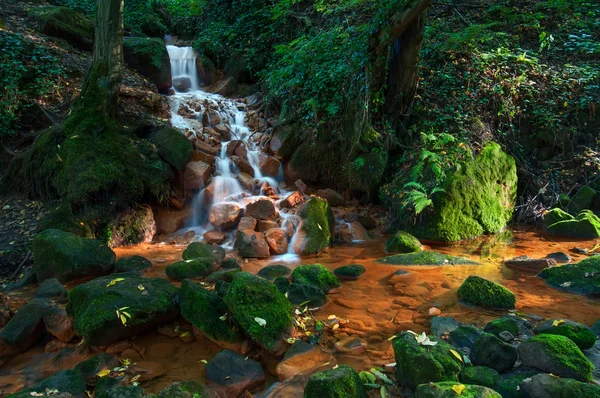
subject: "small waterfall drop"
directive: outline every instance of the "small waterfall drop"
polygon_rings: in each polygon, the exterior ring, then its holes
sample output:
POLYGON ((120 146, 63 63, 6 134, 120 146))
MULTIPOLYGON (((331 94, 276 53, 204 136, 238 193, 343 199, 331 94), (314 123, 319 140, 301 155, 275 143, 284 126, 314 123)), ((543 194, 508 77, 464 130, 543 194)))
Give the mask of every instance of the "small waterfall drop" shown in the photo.
POLYGON ((170 59, 172 78, 174 82, 178 79, 190 79, 190 90, 195 91, 199 89, 199 83, 196 62, 197 55, 192 47, 179 47, 172 45, 167 45, 167 49, 170 59))

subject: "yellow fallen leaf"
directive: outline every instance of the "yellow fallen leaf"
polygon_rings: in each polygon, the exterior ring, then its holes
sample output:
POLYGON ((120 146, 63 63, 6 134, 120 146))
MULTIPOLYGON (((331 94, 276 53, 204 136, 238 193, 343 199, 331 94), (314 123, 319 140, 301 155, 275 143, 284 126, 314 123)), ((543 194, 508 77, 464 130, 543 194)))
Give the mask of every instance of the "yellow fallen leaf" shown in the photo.
POLYGON ((452 390, 456 392, 460 396, 465 388, 465 385, 461 384, 457 384, 452 387, 452 390))
POLYGON ((203 359, 199 361, 202 363, 205 364, 209 363, 206 361, 208 360, 203 359))
POLYGON ((181 334, 180 337, 185 337, 190 334, 189 333, 189 332, 185 332, 181 334))
POLYGON ((120 319, 123 325, 126 325, 127 322, 127 318, 123 315, 121 313, 120 318, 120 319))
POLYGON ((556 327, 565 322, 565 320, 563 319, 559 320, 557 320, 553 321, 552 326, 555 327, 556 327))
POLYGON ((104 377, 108 376, 110 374, 111 370, 107 369, 103 370, 97 373, 97 376, 101 378, 104 377))
POLYGON ((337 330, 339 328, 339 324, 335 324, 332 328, 333 331, 337 330))
POLYGON ((452 349, 450 349, 450 351, 456 358, 462 362, 463 362, 463 359, 461 355, 456 351, 452 349))
POLYGON ((116 278, 112 280, 106 285, 108 287, 113 286, 117 283, 122 281, 126 279, 123 278, 116 278))

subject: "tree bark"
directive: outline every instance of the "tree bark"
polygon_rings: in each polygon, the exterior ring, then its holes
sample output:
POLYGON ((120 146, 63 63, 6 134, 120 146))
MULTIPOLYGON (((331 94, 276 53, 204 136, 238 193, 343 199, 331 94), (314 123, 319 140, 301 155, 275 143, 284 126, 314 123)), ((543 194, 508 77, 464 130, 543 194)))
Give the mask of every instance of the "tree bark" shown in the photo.
POLYGON ((79 105, 86 107, 94 107, 108 117, 114 117, 117 112, 119 91, 121 82, 121 72, 123 65, 123 14, 124 0, 98 0, 95 27, 95 38, 92 64, 85 81, 79 99, 79 105))

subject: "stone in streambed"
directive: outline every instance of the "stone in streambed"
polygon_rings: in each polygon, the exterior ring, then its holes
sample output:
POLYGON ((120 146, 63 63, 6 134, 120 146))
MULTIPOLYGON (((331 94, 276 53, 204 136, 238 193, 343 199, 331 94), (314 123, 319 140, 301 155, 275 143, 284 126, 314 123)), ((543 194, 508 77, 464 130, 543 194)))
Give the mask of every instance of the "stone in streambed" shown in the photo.
POLYGON ((343 196, 334 190, 329 188, 326 189, 318 190, 317 195, 320 197, 325 199, 332 206, 344 206, 346 205, 346 201, 343 196))
POLYGON ((35 236, 32 242, 32 250, 34 262, 34 268, 38 282, 42 282, 47 279, 56 278, 61 282, 65 282, 81 278, 106 274, 114 270, 116 255, 105 243, 98 240, 81 238, 71 233, 53 229, 48 229, 35 236))
POLYGON ((431 334, 439 338, 445 335, 449 335, 453 331, 459 328, 460 324, 457 320, 452 317, 433 316, 435 317, 431 318, 430 325, 431 334))
POLYGON ((229 289, 230 285, 230 283, 222 280, 220 280, 215 283, 214 292, 219 296, 222 298, 224 297, 229 289))
POLYGON ((554 319, 545 321, 537 326, 534 331, 537 334, 548 334, 561 335, 566 337, 573 341, 582 350, 589 349, 596 343, 597 337, 595 333, 587 326, 573 321, 561 319, 554 319))
POLYGON ((211 245, 216 244, 221 244, 227 239, 227 235, 223 232, 212 230, 213 231, 208 231, 203 234, 203 237, 206 243, 211 245))
POLYGON ((474 365, 481 366, 485 366, 494 369, 499 372, 503 372, 512 368, 516 361, 518 356, 518 352, 516 347, 504 342, 497 337, 488 333, 483 333, 476 341, 471 350, 471 360, 474 365))
POLYGON ((261 155, 263 156, 259 156, 259 167, 262 174, 270 177, 277 178, 281 167, 281 162, 274 157, 261 155))
POLYGON ((218 266, 212 257, 207 257, 203 258, 197 258, 189 260, 183 260, 172 264, 166 267, 165 272, 170 279, 176 280, 180 280, 188 278, 197 278, 206 277, 216 270, 218 266))
POLYGON ((219 203, 212 207, 209 214, 209 223, 214 227, 224 231, 229 231, 236 228, 244 212, 244 211, 239 205, 232 203, 219 203))
POLYGON ((206 379, 208 384, 223 392, 229 397, 237 397, 241 396, 247 391, 253 392, 264 385, 265 381, 265 375, 263 370, 257 362, 229 350, 224 350, 219 353, 206 364, 206 379))
POLYGON ((251 217, 244 216, 246 217, 242 217, 240 221, 238 226, 238 230, 244 230, 255 231, 257 224, 257 220, 251 217))
POLYGON ((460 381, 466 384, 485 386, 484 387, 494 388, 497 383, 500 379, 500 374, 495 370, 491 368, 482 366, 473 366, 469 367, 465 367, 464 371, 460 374, 460 381))
POLYGON ((270 248, 262 233, 245 230, 238 230, 236 233, 234 248, 242 258, 268 258, 270 255, 270 248))
POLYGON ((584 294, 590 294, 595 295, 600 294, 600 255, 596 255, 585 259, 575 264, 569 264, 556 267, 548 268, 539 273, 538 276, 546 280, 547 284, 553 287, 563 289, 573 293, 584 294))
POLYGON ((181 381, 174 383, 155 394, 148 396, 151 398, 209 398, 214 397, 214 393, 209 388, 194 380, 190 380, 188 381, 181 381))
POLYGON ((557 398, 561 397, 578 398, 596 398, 600 397, 600 386, 594 384, 582 382, 567 378, 562 378, 547 374, 539 374, 523 380, 519 385, 519 389, 522 393, 524 397, 531 398, 557 398))
POLYGON ((422 384, 417 387, 415 391, 415 398, 453 398, 460 395, 456 392, 455 388, 460 385, 463 387, 460 396, 472 398, 503 398, 500 394, 491 388, 477 385, 462 384, 454 382, 440 382, 436 383, 422 384))
POLYGON ((208 283, 215 283, 218 281, 225 281, 229 283, 232 281, 235 274, 243 270, 240 268, 233 268, 229 269, 221 269, 214 272, 207 276, 204 281, 208 283))
POLYGON ((335 361, 332 355, 324 351, 318 346, 313 345, 300 341, 296 341, 288 351, 281 362, 276 366, 276 373, 280 381, 286 380, 300 373, 305 374, 309 374, 313 371, 323 366, 324 363, 334 363, 335 361))
POLYGON ((298 214, 302 221, 298 229, 294 251, 300 255, 311 255, 321 253, 332 244, 335 233, 335 222, 332 210, 329 204, 326 200, 316 197, 311 197, 300 209, 298 214))
POLYGON ((113 342, 137 335, 142 332, 154 328, 159 325, 170 321, 177 317, 179 312, 176 300, 178 289, 163 278, 142 278, 133 273, 121 273, 99 278, 73 288, 69 293, 69 303, 67 307, 67 313, 74 317, 75 330, 91 345, 108 345, 113 342), (131 317, 126 317, 125 324, 115 313, 116 309, 124 309, 131 317))
POLYGON ((91 384, 92 381, 97 378, 98 373, 104 370, 111 370, 119 365, 119 359, 114 355, 106 353, 102 353, 91 357, 81 362, 76 365, 75 369, 79 371, 86 382, 91 384))
POLYGON ((546 232, 557 235, 586 239, 591 239, 600 238, 600 218, 594 214, 591 210, 584 210, 575 218, 557 222, 547 227, 546 232))
POLYGON ((310 377, 304 391, 304 398, 322 397, 333 398, 367 398, 367 393, 363 383, 356 371, 347 365, 342 365, 337 368, 316 373, 310 377))
POLYGON ((44 326, 43 317, 45 312, 51 305, 51 301, 47 299, 33 299, 17 312, 4 327, 0 331, 0 364, 4 361, 10 359, 16 354, 24 352, 28 349, 41 337, 45 330, 44 326))
POLYGON ((500 375, 500 380, 496 383, 495 390, 501 394, 503 398, 524 398, 519 386, 522 381, 526 379, 535 376, 541 372, 533 370, 530 368, 526 368, 520 367, 508 372, 500 375))
POLYGON ((360 276, 366 272, 366 270, 364 266, 357 264, 352 264, 336 268, 333 272, 336 277, 341 280, 358 280, 360 276))
POLYGON ((423 251, 423 246, 417 238, 410 234, 406 232, 402 231, 398 231, 392 238, 387 241, 385 247, 385 251, 389 253, 408 253, 419 252, 423 251))
POLYGON ((193 242, 183 251, 182 256, 183 260, 189 260, 199 258, 205 258, 210 257, 214 258, 215 264, 220 264, 224 259, 226 255, 225 250, 221 247, 199 242, 193 242))
POLYGON ((299 191, 295 191, 280 202, 280 205, 282 208, 291 209, 304 203, 305 202, 305 198, 303 194, 299 191))
POLYGON ((545 229, 552 225, 559 222, 573 220, 574 218, 572 215, 559 208, 554 208, 544 214, 543 222, 545 229))
POLYGON ((118 260, 115 265, 115 272, 133 272, 142 271, 148 269, 152 267, 152 262, 144 257, 137 255, 134 256, 124 257, 118 260))
POLYGON ((269 265, 261 269, 257 274, 259 276, 270 281, 274 280, 281 276, 286 276, 292 273, 290 268, 284 265, 280 264, 272 264, 274 265, 269 265))
POLYGON ((296 283, 311 285, 320 289, 327 293, 341 287, 341 284, 339 280, 334 274, 321 264, 308 264, 299 266, 293 271, 291 277, 293 282, 296 283))
POLYGON ((498 337, 502 332, 508 332, 515 336, 519 333, 519 326, 516 320, 511 317, 503 317, 498 319, 491 321, 484 327, 484 332, 492 334, 498 337))
POLYGON ((32 387, 26 389, 14 394, 9 395, 10 398, 30 398, 33 396, 46 396, 46 390, 57 390, 69 397, 73 397, 82 398, 87 397, 86 388, 86 383, 80 372, 75 369, 61 371, 49 377, 32 387))
POLYGON ((287 296, 289 301, 294 305, 298 306, 319 307, 323 306, 327 301, 327 297, 323 291, 316 287, 306 284, 292 283, 287 290, 287 296))
POLYGON ((264 235, 267 243, 270 249, 272 254, 277 255, 283 254, 287 253, 288 249, 288 245, 286 233, 283 229, 279 228, 272 228, 267 230, 264 235))
POLYGON ((448 342, 454 346, 458 348, 465 348, 470 350, 478 339, 480 335, 484 333, 483 331, 473 326, 469 325, 462 325, 457 328, 449 333, 449 337, 448 342))
POLYGON ((73 339, 76 335, 73 325, 73 319, 69 317, 65 309, 59 306, 53 306, 46 309, 44 313, 43 318, 46 329, 47 332, 63 343, 67 343, 73 339))
POLYGON ((54 299, 60 301, 65 300, 68 296, 68 292, 60 282, 55 278, 50 278, 52 279, 47 279, 41 283, 36 291, 35 296, 37 298, 43 298, 54 299))
POLYGON ((256 229, 258 232, 262 232, 264 233, 268 231, 270 229, 278 229, 280 226, 279 222, 272 220, 258 220, 256 229))
POLYGON ((381 263, 393 265, 418 266, 428 266, 451 265, 473 265, 478 263, 464 258, 447 255, 432 251, 420 251, 422 252, 398 254, 382 258, 376 261, 381 263))
POLYGON ((189 90, 192 86, 192 83, 191 78, 183 76, 179 76, 172 79, 173 88, 178 92, 185 92, 189 90))
POLYGON ((268 199, 260 199, 247 205, 245 215, 259 220, 266 220, 270 219, 276 215, 276 210, 274 205, 272 201, 268 199))
POLYGON ((477 276, 469 276, 460 287, 457 292, 457 296, 463 301, 469 304, 490 308, 503 309, 515 309, 515 294, 501 285, 477 276))
POLYGON ((290 285, 290 282, 284 277, 278 277, 274 279, 273 283, 276 287, 282 294, 286 294, 289 289, 290 285))
POLYGON ((553 260, 548 258, 540 259, 533 259, 528 256, 521 256, 505 261, 504 264, 508 268, 523 272, 528 272, 537 274, 541 271, 546 268, 555 266, 557 263, 553 260))

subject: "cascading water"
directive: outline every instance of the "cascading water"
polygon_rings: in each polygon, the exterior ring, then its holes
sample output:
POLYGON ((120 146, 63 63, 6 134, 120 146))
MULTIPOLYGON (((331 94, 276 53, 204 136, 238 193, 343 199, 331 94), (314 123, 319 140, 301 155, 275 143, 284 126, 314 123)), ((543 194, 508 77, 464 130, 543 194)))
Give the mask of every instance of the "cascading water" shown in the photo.
MULTIPOLYGON (((212 229, 207 217, 214 205, 230 203, 245 208, 247 204, 261 198, 268 198, 278 205, 278 199, 259 194, 264 184, 279 192, 279 199, 290 194, 281 185, 283 174, 281 166, 275 175, 266 175, 261 168, 260 162, 263 155, 250 129, 245 122, 247 113, 245 103, 201 90, 196 67, 196 54, 192 47, 179 47, 168 44, 167 49, 170 57, 175 93, 170 97, 171 105, 171 124, 184 132, 192 142, 199 143, 211 142, 212 146, 218 148, 214 156, 214 173, 209 184, 196 195, 192 202, 192 218, 187 225, 199 236, 212 229), (247 178, 244 184, 241 180, 242 173, 239 166, 235 163, 230 144, 242 142, 243 155, 252 171, 246 169, 246 175, 252 174, 250 187, 247 178), (220 130, 221 134, 216 140, 215 130, 220 130)), ((295 216, 280 209, 281 228, 287 231, 295 231, 298 224, 295 216)), ((233 243, 234 233, 229 233, 227 239, 223 244, 230 247, 233 243)), ((287 258, 295 257, 293 245, 289 245, 287 258)), ((294 241, 294 236, 288 236, 290 241, 294 241)))

